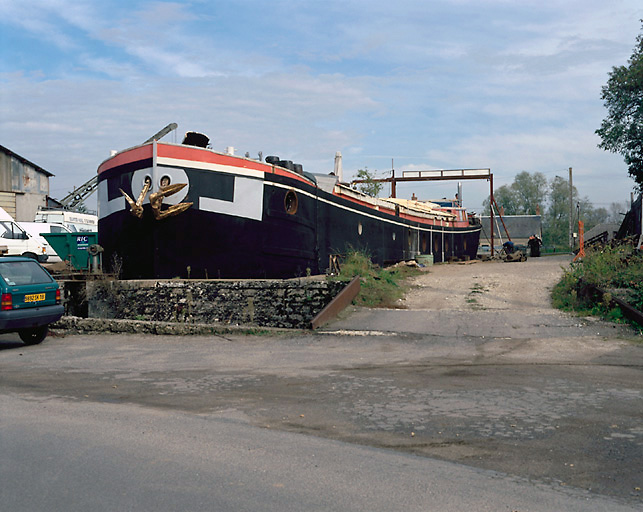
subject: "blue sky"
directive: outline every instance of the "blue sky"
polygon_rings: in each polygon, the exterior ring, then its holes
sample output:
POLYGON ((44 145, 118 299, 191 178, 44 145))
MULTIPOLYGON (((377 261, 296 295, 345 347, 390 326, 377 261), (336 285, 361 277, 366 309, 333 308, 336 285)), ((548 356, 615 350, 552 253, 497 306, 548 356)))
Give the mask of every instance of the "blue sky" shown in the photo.
MULTIPOLYGON (((627 201, 633 186, 621 157, 598 149, 596 131, 606 113, 599 95, 612 67, 627 64, 640 33, 643 10, 640 0, 524 1, 494 0, 411 1, 347 0, 334 1, 292 0, 182 1, 0 0, 0 143, 57 175, 51 181, 51 195, 59 198, 94 175, 98 166, 111 152, 139 144, 171 121, 179 123, 179 133, 166 138, 179 141, 185 131, 204 131, 217 151, 233 145, 241 153, 276 155, 301 163, 309 172, 331 172, 335 151, 342 151, 347 177, 365 167, 383 177, 389 173, 393 161, 396 171, 425 169, 492 168, 495 186, 511 183, 518 171, 543 172, 549 180, 573 167, 575 186, 598 207, 627 201)), ((398 188, 398 196, 428 199, 454 195, 455 183, 440 184, 406 184, 398 188)), ((464 182, 464 204, 477 212, 489 191, 487 182, 464 182)))

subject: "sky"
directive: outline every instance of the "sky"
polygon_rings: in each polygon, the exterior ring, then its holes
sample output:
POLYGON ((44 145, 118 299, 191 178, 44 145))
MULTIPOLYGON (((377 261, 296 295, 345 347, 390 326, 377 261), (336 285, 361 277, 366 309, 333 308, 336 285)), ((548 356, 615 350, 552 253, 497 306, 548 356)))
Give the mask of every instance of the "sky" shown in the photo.
MULTIPOLYGON (((59 199, 92 177, 110 152, 138 145, 172 121, 180 126, 163 140, 179 143, 187 130, 207 133, 215 150, 233 146, 239 154, 273 155, 302 164, 307 172, 332 172, 336 150, 342 152, 345 179, 366 168, 380 178, 407 170, 491 168, 495 187, 510 185, 518 172, 542 172, 550 180, 573 169, 573 183, 597 208, 628 201, 634 186, 622 157, 599 149, 596 132, 607 113, 600 96, 612 67, 627 65, 642 29, 643 5, 639 0, 395 0, 188 0, 179 2, 128 0, 0 0, 0 144, 53 173, 49 195, 59 199)), ((455 196, 456 182, 399 184, 397 197, 428 199, 455 196)), ((490 186, 485 180, 463 182, 463 200, 468 209, 480 212, 490 186)))

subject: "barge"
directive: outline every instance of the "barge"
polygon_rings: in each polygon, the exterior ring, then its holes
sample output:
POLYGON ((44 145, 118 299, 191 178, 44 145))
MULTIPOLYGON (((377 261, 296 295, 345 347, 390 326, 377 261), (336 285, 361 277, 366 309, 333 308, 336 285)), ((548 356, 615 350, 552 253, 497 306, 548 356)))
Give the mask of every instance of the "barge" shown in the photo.
POLYGON ((235 155, 234 151, 218 152, 211 149, 206 135, 188 132, 181 144, 161 142, 155 139, 117 153, 101 163, 98 169, 98 242, 104 248, 103 265, 125 279, 150 278, 289 278, 326 272, 332 258, 352 250, 365 251, 376 264, 384 265, 431 254, 435 262, 476 258, 481 227, 479 220, 466 212, 457 201, 446 204, 407 200, 374 198, 353 189, 333 174, 316 174, 305 172, 301 165, 272 156, 256 159, 235 155))

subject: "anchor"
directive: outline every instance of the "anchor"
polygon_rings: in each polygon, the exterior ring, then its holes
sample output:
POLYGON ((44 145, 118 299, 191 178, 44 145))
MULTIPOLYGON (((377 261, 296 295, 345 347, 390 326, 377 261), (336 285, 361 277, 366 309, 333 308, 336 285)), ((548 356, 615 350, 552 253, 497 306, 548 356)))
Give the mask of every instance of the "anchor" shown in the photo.
POLYGON ((151 179, 146 179, 142 190, 137 200, 135 201, 124 191, 120 187, 119 189, 129 204, 131 208, 131 214, 140 219, 141 219, 143 215, 143 201, 151 186, 151 179))
POLYGON ((192 202, 182 203, 169 206, 166 210, 161 210, 163 198, 176 193, 185 187, 188 184, 182 183, 178 183, 176 184, 161 186, 158 192, 150 194, 149 197, 155 219, 160 220, 164 218, 177 215, 190 208, 193 204, 192 202))
MULTIPOLYGON (((166 210, 161 210, 163 198, 175 194, 186 186, 186 183, 171 184, 162 185, 157 192, 150 194, 149 198, 153 213, 156 220, 160 220, 168 217, 177 215, 185 211, 193 205, 193 202, 181 203, 169 206, 166 210)), ((131 208, 130 213, 140 219, 143 217, 143 202, 151 187, 151 180, 149 177, 145 179, 144 187, 135 202, 124 190, 119 189, 131 208)))

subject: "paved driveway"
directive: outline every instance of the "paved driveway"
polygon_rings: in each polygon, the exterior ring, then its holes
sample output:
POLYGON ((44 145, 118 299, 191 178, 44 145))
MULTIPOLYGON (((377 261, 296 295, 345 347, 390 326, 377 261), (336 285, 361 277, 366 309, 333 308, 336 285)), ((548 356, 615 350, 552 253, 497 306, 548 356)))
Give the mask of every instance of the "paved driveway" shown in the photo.
POLYGON ((254 427, 298 433, 447 460, 527 479, 537 485, 573 488, 596 495, 605 495, 632 506, 643 506, 643 349, 640 336, 630 329, 594 320, 575 318, 549 308, 547 291, 562 272, 563 259, 540 258, 521 263, 477 263, 465 265, 438 265, 417 279, 401 309, 382 310, 354 309, 320 332, 275 336, 189 336, 80 335, 50 338, 38 347, 23 347, 13 335, 0 336, 0 373, 3 393, 38 401, 61 400, 79 404, 137 405, 158 410, 203 415, 211 419, 238 422, 254 427))

